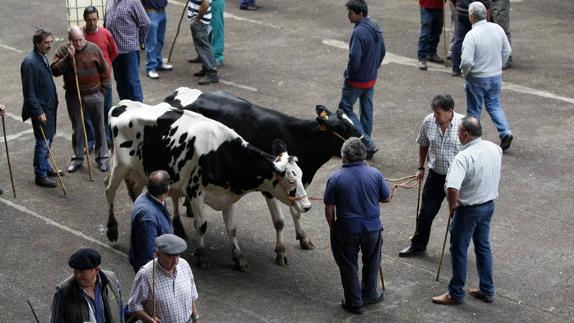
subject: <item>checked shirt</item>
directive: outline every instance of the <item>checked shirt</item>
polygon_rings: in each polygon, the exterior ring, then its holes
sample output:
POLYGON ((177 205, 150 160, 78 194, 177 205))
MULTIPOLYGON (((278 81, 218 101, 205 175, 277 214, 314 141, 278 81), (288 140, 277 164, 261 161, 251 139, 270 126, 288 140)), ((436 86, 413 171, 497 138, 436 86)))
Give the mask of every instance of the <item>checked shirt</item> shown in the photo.
POLYGON ((458 128, 464 116, 453 111, 453 117, 449 126, 443 135, 440 127, 433 113, 426 116, 421 126, 419 134, 417 138, 417 143, 422 146, 428 146, 429 148, 427 159, 428 161, 428 167, 438 174, 446 175, 451 162, 459 151, 461 146, 458 136, 458 128))
POLYGON ((162 268, 157 260, 153 260, 149 262, 140 269, 136 275, 129 299, 128 304, 128 311, 132 313, 144 309, 150 316, 152 312, 152 281, 153 261, 156 261, 155 288, 155 313, 161 322, 187 322, 191 316, 192 312, 192 301, 195 301, 198 297, 193 275, 190 267, 186 260, 180 258, 174 274, 170 274, 162 268))
POLYGON ((106 9, 105 22, 105 28, 111 32, 116 42, 120 55, 140 50, 140 44, 145 44, 146 38, 150 23, 150 21, 143 6, 139 0, 108 0, 106 9))

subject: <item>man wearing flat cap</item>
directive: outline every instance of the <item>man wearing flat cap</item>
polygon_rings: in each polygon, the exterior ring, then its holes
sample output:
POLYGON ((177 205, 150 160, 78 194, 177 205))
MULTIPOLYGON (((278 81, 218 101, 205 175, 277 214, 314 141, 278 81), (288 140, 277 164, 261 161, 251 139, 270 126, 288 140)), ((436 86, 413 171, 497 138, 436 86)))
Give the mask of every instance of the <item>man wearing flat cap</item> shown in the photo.
POLYGON ((89 248, 82 248, 77 251, 69 258, 68 265, 74 269, 73 275, 58 285, 52 302, 50 323, 76 323, 80 322, 109 323, 123 323, 124 319, 122 302, 119 282, 113 272, 100 269, 101 257, 96 250, 89 248))
POLYGON ((199 316, 196 303, 198 296, 193 274, 189 265, 185 259, 179 257, 187 248, 186 241, 172 234, 163 234, 154 240, 157 247, 155 258, 143 266, 136 274, 128 303, 128 311, 144 322, 156 323, 161 322, 199 322, 199 316))

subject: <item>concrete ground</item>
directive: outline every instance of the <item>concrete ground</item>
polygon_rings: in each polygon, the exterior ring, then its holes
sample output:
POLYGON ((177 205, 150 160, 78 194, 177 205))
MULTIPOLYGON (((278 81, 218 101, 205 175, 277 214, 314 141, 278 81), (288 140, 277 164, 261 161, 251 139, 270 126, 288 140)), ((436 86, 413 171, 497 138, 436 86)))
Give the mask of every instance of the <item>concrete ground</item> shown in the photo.
MULTIPOLYGON (((505 322, 574 322, 574 245, 572 217, 574 182, 571 172, 574 113, 574 45, 572 17, 574 2, 554 0, 542 1, 512 1, 513 68, 504 73, 503 103, 516 139, 503 159, 503 171, 491 234, 497 292, 494 304, 488 305, 471 298, 462 306, 448 307, 431 304, 430 297, 445 292, 451 272, 448 251, 439 283, 435 279, 447 217, 445 209, 438 214, 427 253, 420 258, 398 259, 397 252, 407 245, 415 225, 416 190, 399 190, 390 204, 383 205, 384 237, 385 302, 369 307, 361 317, 346 313, 339 305, 342 295, 338 271, 331 254, 322 203, 316 201, 312 210, 304 215, 302 222, 317 249, 310 251, 300 250, 289 219, 285 231, 289 266, 279 267, 274 262, 275 235, 268 211, 258 193, 248 195, 237 204, 239 242, 253 270, 244 274, 233 269, 229 244, 220 215, 210 210, 207 240, 211 269, 203 270, 192 264, 200 294, 199 307, 204 322, 312 322, 371 321, 437 322, 456 321, 505 322)), ((18 197, 14 198, 9 191, 0 196, 0 322, 34 322, 26 300, 30 301, 42 322, 46 322, 55 285, 70 274, 66 259, 77 249, 86 245, 97 249, 103 254, 103 267, 117 272, 126 302, 134 275, 126 257, 129 235, 129 213, 131 204, 123 187, 116 198, 116 214, 120 215, 120 235, 118 243, 108 243, 104 230, 107 214, 103 192, 105 175, 94 169, 95 181, 90 183, 86 169, 64 176, 68 198, 58 189, 45 189, 34 185, 32 168, 33 140, 30 123, 21 123, 21 89, 19 64, 32 45, 31 36, 37 26, 54 30, 60 44, 66 37, 65 2, 56 0, 36 1, 3 0, 0 12, 0 52, 4 66, 0 75, 0 102, 7 106, 6 128, 18 197)), ((261 105, 303 118, 313 118, 316 103, 336 110, 340 94, 341 79, 348 53, 346 47, 353 26, 347 22, 344 1, 260 0, 261 10, 253 12, 238 11, 238 0, 227 1, 225 64, 220 70, 221 84, 200 87, 206 91, 223 89, 261 105)), ((388 53, 376 84, 374 138, 382 147, 372 164, 380 168, 387 177, 394 178, 415 174, 417 163, 416 133, 424 116, 430 112, 429 101, 437 93, 451 93, 456 100, 456 110, 465 113, 463 79, 450 77, 449 70, 435 64, 425 73, 415 68, 419 19, 417 1, 370 1, 370 13, 384 28, 388 53)), ((159 81, 142 78, 146 103, 155 104, 179 86, 197 87, 197 78, 190 75, 199 68, 186 62, 194 54, 189 29, 184 21, 172 60, 176 70, 162 73, 159 81)), ((59 167, 65 169, 71 155, 70 128, 60 79, 56 80, 60 97, 58 134, 53 147, 59 167)), ((340 160, 334 159, 321 168, 307 192, 320 198, 328 175, 340 167, 340 160)), ((172 42, 184 1, 170 1, 165 55, 172 42)), ((10 189, 3 141, 0 150, 0 186, 10 189)), ((474 256, 470 248, 468 287, 477 286, 474 256)), ((485 138, 499 142, 493 125, 484 113, 485 138)), ((191 219, 183 220, 191 233, 191 219)))

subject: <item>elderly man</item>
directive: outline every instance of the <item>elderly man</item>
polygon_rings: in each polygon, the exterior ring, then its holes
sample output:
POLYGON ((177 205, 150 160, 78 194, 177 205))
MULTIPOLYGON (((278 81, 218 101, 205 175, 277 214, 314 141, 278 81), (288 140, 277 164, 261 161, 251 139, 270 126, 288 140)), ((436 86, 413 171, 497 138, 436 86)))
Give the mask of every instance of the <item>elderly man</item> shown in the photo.
POLYGON ((494 209, 494 201, 498 196, 498 188, 500 176, 502 153, 501 148, 491 142, 481 139, 482 129, 479 120, 474 116, 465 117, 459 127, 458 135, 463 148, 455 157, 448 171, 445 187, 452 221, 450 228, 450 248, 452 267, 452 276, 448 288, 448 292, 432 299, 434 303, 449 305, 461 304, 464 300, 465 294, 464 289, 467 272, 467 253, 470 241, 472 238, 476 256, 476 262, 479 279, 479 288, 470 288, 470 295, 487 303, 492 303, 494 292, 492 256, 489 239, 490 225, 494 209))
POLYGON ((355 25, 349 45, 349 59, 344 75, 344 82, 339 106, 352 121, 355 126, 363 133, 364 141, 367 148, 367 159, 371 159, 378 150, 371 138, 373 123, 373 102, 374 88, 377 78, 378 70, 386 53, 382 28, 368 16, 368 6, 364 0, 349 0, 346 4, 349 21, 355 25), (353 107, 358 99, 360 103, 360 118, 353 112, 353 107))
POLYGON ((156 238, 155 242, 157 246, 156 257, 143 266, 135 277, 128 304, 128 311, 144 322, 199 322, 199 314, 197 308, 198 295, 193 274, 189 265, 185 259, 181 259, 179 255, 187 249, 186 241, 172 234, 165 234, 156 238), (151 285, 155 282, 155 286, 151 285))
POLYGON ((383 175, 376 169, 368 166, 365 161, 367 151, 361 140, 357 138, 350 138, 342 145, 341 154, 343 163, 342 168, 329 177, 326 187, 324 197, 326 219, 330 229, 331 247, 334 257, 339 269, 344 292, 344 299, 341 305, 346 310, 355 314, 362 314, 364 305, 374 304, 383 300, 383 293, 378 291, 377 277, 380 267, 381 260, 382 234, 383 227, 380 218, 379 202, 390 202, 391 194, 383 175), (363 263, 362 276, 362 282, 359 281, 357 259, 359 250, 361 250, 363 263))
POLYGON ((52 33, 45 30, 40 29, 35 32, 33 39, 34 48, 24 59, 21 64, 21 74, 23 98, 22 119, 25 121, 30 118, 32 122, 35 140, 35 144, 33 164, 35 176, 35 184, 39 186, 53 188, 57 186, 56 183, 48 179, 48 177, 57 177, 59 170, 53 170, 49 162, 49 148, 53 141, 56 130, 56 120, 58 101, 56 89, 48 61, 47 55, 51 48, 54 40, 52 33))
POLYGON ((201 77, 197 84, 204 85, 214 83, 218 83, 219 79, 217 70, 217 66, 209 38, 209 27, 212 17, 211 4, 212 0, 190 0, 188 3, 188 17, 194 45, 198 56, 202 64, 202 69, 192 75, 201 77))
POLYGON ((74 153, 70 165, 67 170, 70 174, 82 167, 84 156, 84 135, 80 102, 87 111, 94 125, 96 132, 95 144, 96 158, 100 171, 105 172, 109 171, 109 151, 106 141, 104 119, 104 95, 110 86, 110 75, 108 65, 99 47, 93 43, 86 41, 82 29, 77 26, 72 26, 68 32, 69 44, 62 44, 57 50, 51 68, 54 76, 63 75, 66 101, 68 113, 72 124, 72 146, 74 153), (78 98, 78 90, 79 86, 80 98, 78 98))
POLYGON ((96 250, 89 248, 82 248, 73 254, 67 264, 74 269, 73 275, 68 278, 58 286, 52 302, 50 323, 69 323, 86 322, 109 323, 124 323, 124 318, 120 284, 113 272, 100 269, 101 257, 96 250))
POLYGON ((120 100, 127 99, 135 101, 143 102, 143 95, 139 73, 140 61, 140 49, 145 43, 150 23, 149 19, 140 0, 108 0, 106 4, 105 26, 113 35, 118 47, 119 55, 113 62, 114 77, 117 85, 117 90, 120 100))
POLYGON ((439 210, 446 195, 443 189, 447 172, 453 158, 459 152, 460 144, 457 134, 458 127, 464 115, 454 112, 454 99, 449 95, 436 95, 431 102, 432 113, 426 116, 421 126, 417 141, 419 145, 419 166, 416 178, 421 182, 425 173, 425 164, 428 160, 429 172, 424 187, 420 212, 417 216, 415 233, 411 238, 411 245, 399 252, 399 257, 405 257, 417 255, 425 251, 429 240, 432 223, 439 210))
POLYGON ((510 147, 513 138, 500 98, 502 79, 502 67, 511 55, 511 48, 503 29, 498 25, 486 21, 486 7, 480 2, 476 1, 469 5, 469 18, 472 24, 472 30, 468 32, 464 40, 460 67, 465 77, 465 89, 467 101, 467 115, 474 115, 480 120, 483 104, 496 127, 501 141, 500 146, 504 152, 510 147))
POLYGON ((131 215, 131 230, 129 256, 129 261, 135 272, 152 259, 156 249, 155 238, 163 234, 169 233, 173 233, 173 228, 170 214, 166 206, 165 200, 168 194, 171 180, 167 172, 162 170, 158 170, 151 173, 148 180, 147 191, 141 194, 134 203, 131 215))

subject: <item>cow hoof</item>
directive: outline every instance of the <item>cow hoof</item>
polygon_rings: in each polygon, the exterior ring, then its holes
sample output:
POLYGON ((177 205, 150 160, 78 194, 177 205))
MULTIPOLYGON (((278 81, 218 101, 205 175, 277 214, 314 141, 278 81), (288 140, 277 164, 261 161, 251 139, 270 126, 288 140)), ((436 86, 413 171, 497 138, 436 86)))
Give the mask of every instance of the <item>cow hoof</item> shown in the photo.
POLYGON ((288 265, 288 260, 286 256, 284 251, 280 252, 278 252, 276 256, 276 263, 280 266, 284 266, 288 265))
POLYGON ((114 242, 116 242, 118 239, 118 233, 117 222, 113 221, 115 222, 109 223, 108 222, 107 230, 106 234, 109 241, 114 242))
POLYGON ((304 238, 299 240, 300 245, 302 249, 307 250, 313 250, 315 247, 311 240, 306 237, 304 238))
POLYGON ((235 259, 236 270, 237 269, 238 271, 245 272, 250 271, 251 268, 250 267, 245 258, 246 257, 239 257, 235 259))
POLYGON ((179 216, 175 216, 173 219, 173 222, 174 234, 180 237, 185 240, 187 240, 187 238, 185 230, 183 226, 183 224, 180 217, 179 216))

